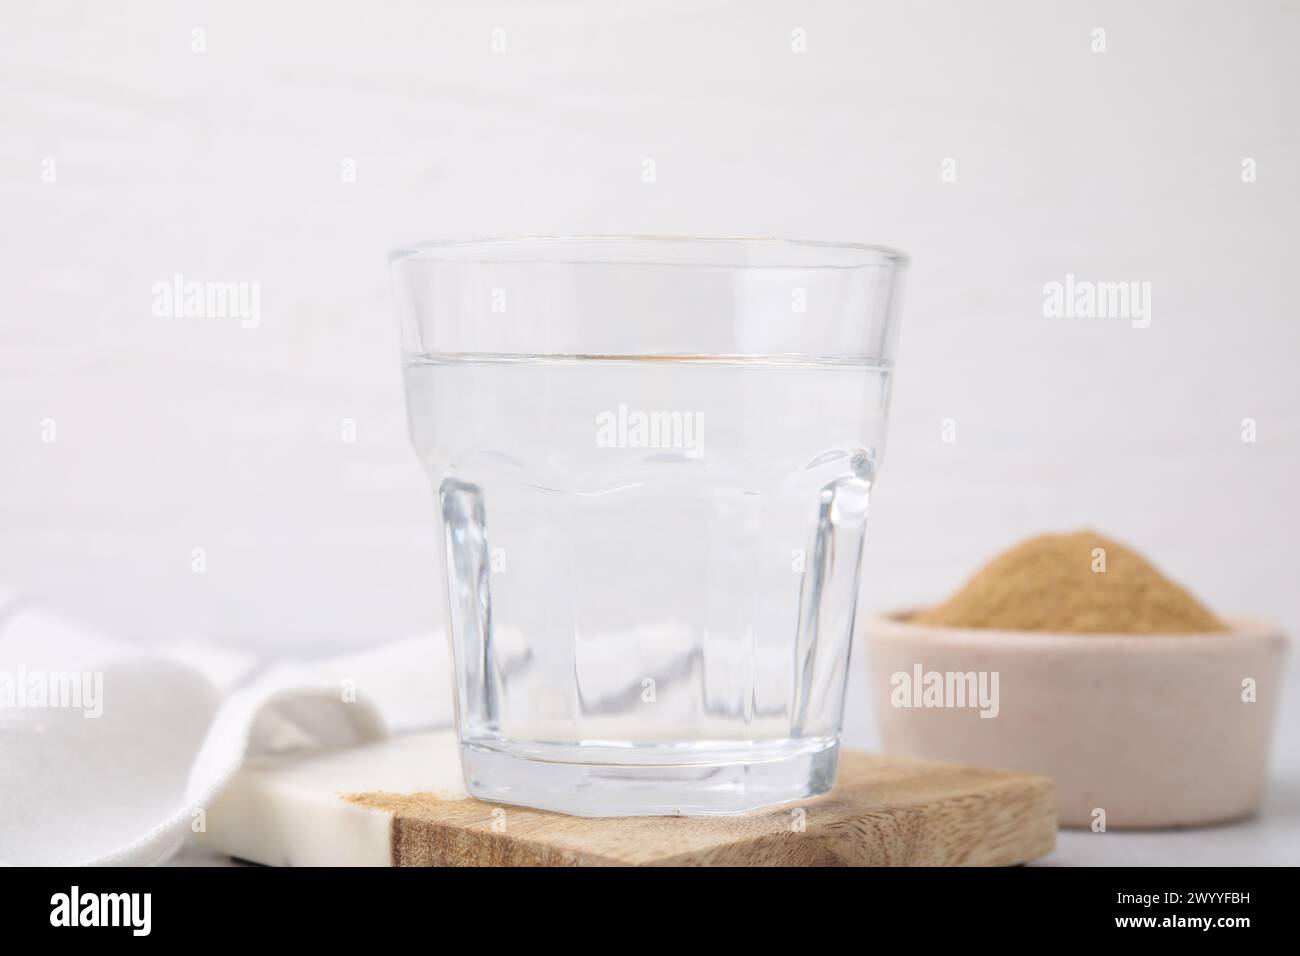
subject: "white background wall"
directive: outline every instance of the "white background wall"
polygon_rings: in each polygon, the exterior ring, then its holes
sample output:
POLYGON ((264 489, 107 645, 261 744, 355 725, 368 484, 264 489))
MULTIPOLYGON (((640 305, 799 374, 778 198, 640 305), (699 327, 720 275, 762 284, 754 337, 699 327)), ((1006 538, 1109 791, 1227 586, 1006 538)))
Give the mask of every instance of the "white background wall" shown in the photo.
POLYGON ((1091 525, 1135 544, 1220 611, 1275 618, 1300 635, 1296 308, 1293 291, 1300 234, 1300 8, 1293 2, 912 3, 547 3, 155 3, 10 5, 0 45, 0 581, 125 638, 166 641, 184 634, 294 652, 366 644, 426 629, 441 615, 431 492, 407 445, 385 249, 405 240, 483 235, 593 233, 749 234, 891 243, 913 254, 887 459, 869 532, 866 598, 871 609, 893 608, 941 598, 991 553, 1032 532, 1091 525), (154 317, 151 287, 178 272, 189 278, 261 282, 262 324, 154 317), (1044 318, 1042 286, 1071 272, 1085 279, 1150 281, 1153 322, 1044 318), (194 547, 207 549, 207 574, 190 571, 194 547), (356 420, 357 442, 340 440, 342 418, 356 420), (941 442, 942 419, 956 419, 957 441, 941 442), (1244 157, 1257 161, 1258 181, 1242 183, 1244 157), (1106 30, 1106 53, 1090 52, 1095 27, 1106 30), (940 181, 946 157, 957 160, 957 182, 940 181), (643 158, 656 161, 657 183, 641 181, 643 158), (1246 417, 1257 420, 1258 441, 1240 440, 1246 417), (792 52, 793 30, 806 30, 806 53, 792 52), (192 52, 194 28, 205 30, 206 53, 192 52), (42 442, 43 420, 56 422, 57 442, 42 442), (493 29, 505 30, 506 52, 492 52, 493 29))

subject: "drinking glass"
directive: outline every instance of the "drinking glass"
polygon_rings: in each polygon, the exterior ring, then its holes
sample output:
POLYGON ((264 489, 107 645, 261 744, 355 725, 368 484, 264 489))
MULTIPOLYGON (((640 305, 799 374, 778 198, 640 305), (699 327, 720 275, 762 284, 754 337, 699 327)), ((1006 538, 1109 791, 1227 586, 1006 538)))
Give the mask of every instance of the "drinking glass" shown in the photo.
POLYGON ((409 432, 435 493, 441 525, 458 732, 466 789, 479 798, 592 816, 735 813, 826 792, 835 776, 869 495, 882 459, 904 254, 878 246, 777 240, 598 237, 433 242, 396 249, 392 256, 402 322, 409 432))

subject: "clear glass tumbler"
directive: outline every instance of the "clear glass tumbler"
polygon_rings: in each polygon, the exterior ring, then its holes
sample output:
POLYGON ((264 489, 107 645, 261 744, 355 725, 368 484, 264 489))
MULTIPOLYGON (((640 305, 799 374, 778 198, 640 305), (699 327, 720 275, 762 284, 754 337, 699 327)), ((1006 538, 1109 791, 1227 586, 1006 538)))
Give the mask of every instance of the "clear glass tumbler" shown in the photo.
POLYGON ((466 786, 475 797, 592 816, 733 813, 825 792, 835 776, 868 500, 884 444, 904 254, 874 246, 767 240, 600 237, 523 239, 419 244, 392 253, 402 316, 409 426, 414 446, 432 481, 441 515, 458 729, 466 786))

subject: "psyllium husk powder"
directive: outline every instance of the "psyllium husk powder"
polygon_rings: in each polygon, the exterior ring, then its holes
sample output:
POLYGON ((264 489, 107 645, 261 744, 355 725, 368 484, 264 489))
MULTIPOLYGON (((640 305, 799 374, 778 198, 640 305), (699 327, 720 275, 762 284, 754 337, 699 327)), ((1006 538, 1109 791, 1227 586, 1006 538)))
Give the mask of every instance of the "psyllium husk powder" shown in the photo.
POLYGON ((1141 555, 1121 543, 1092 531, 1043 535, 1025 541, 992 560, 948 601, 911 617, 915 622, 951 627, 1077 633, 1173 634, 1225 631, 1228 627, 1185 589, 1169 579, 1141 555))

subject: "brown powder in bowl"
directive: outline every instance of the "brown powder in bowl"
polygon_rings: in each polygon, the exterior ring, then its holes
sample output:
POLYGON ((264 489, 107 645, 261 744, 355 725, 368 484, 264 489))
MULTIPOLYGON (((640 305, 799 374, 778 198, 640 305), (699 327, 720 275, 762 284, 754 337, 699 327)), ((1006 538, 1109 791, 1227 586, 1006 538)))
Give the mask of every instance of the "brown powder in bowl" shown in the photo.
POLYGON ((1164 576, 1142 556, 1122 544, 1090 530, 1069 534, 1045 535, 1029 539, 991 561, 948 601, 912 617, 915 622, 951 627, 1064 632, 1156 634, 1224 631, 1227 626, 1184 589, 1164 576))

